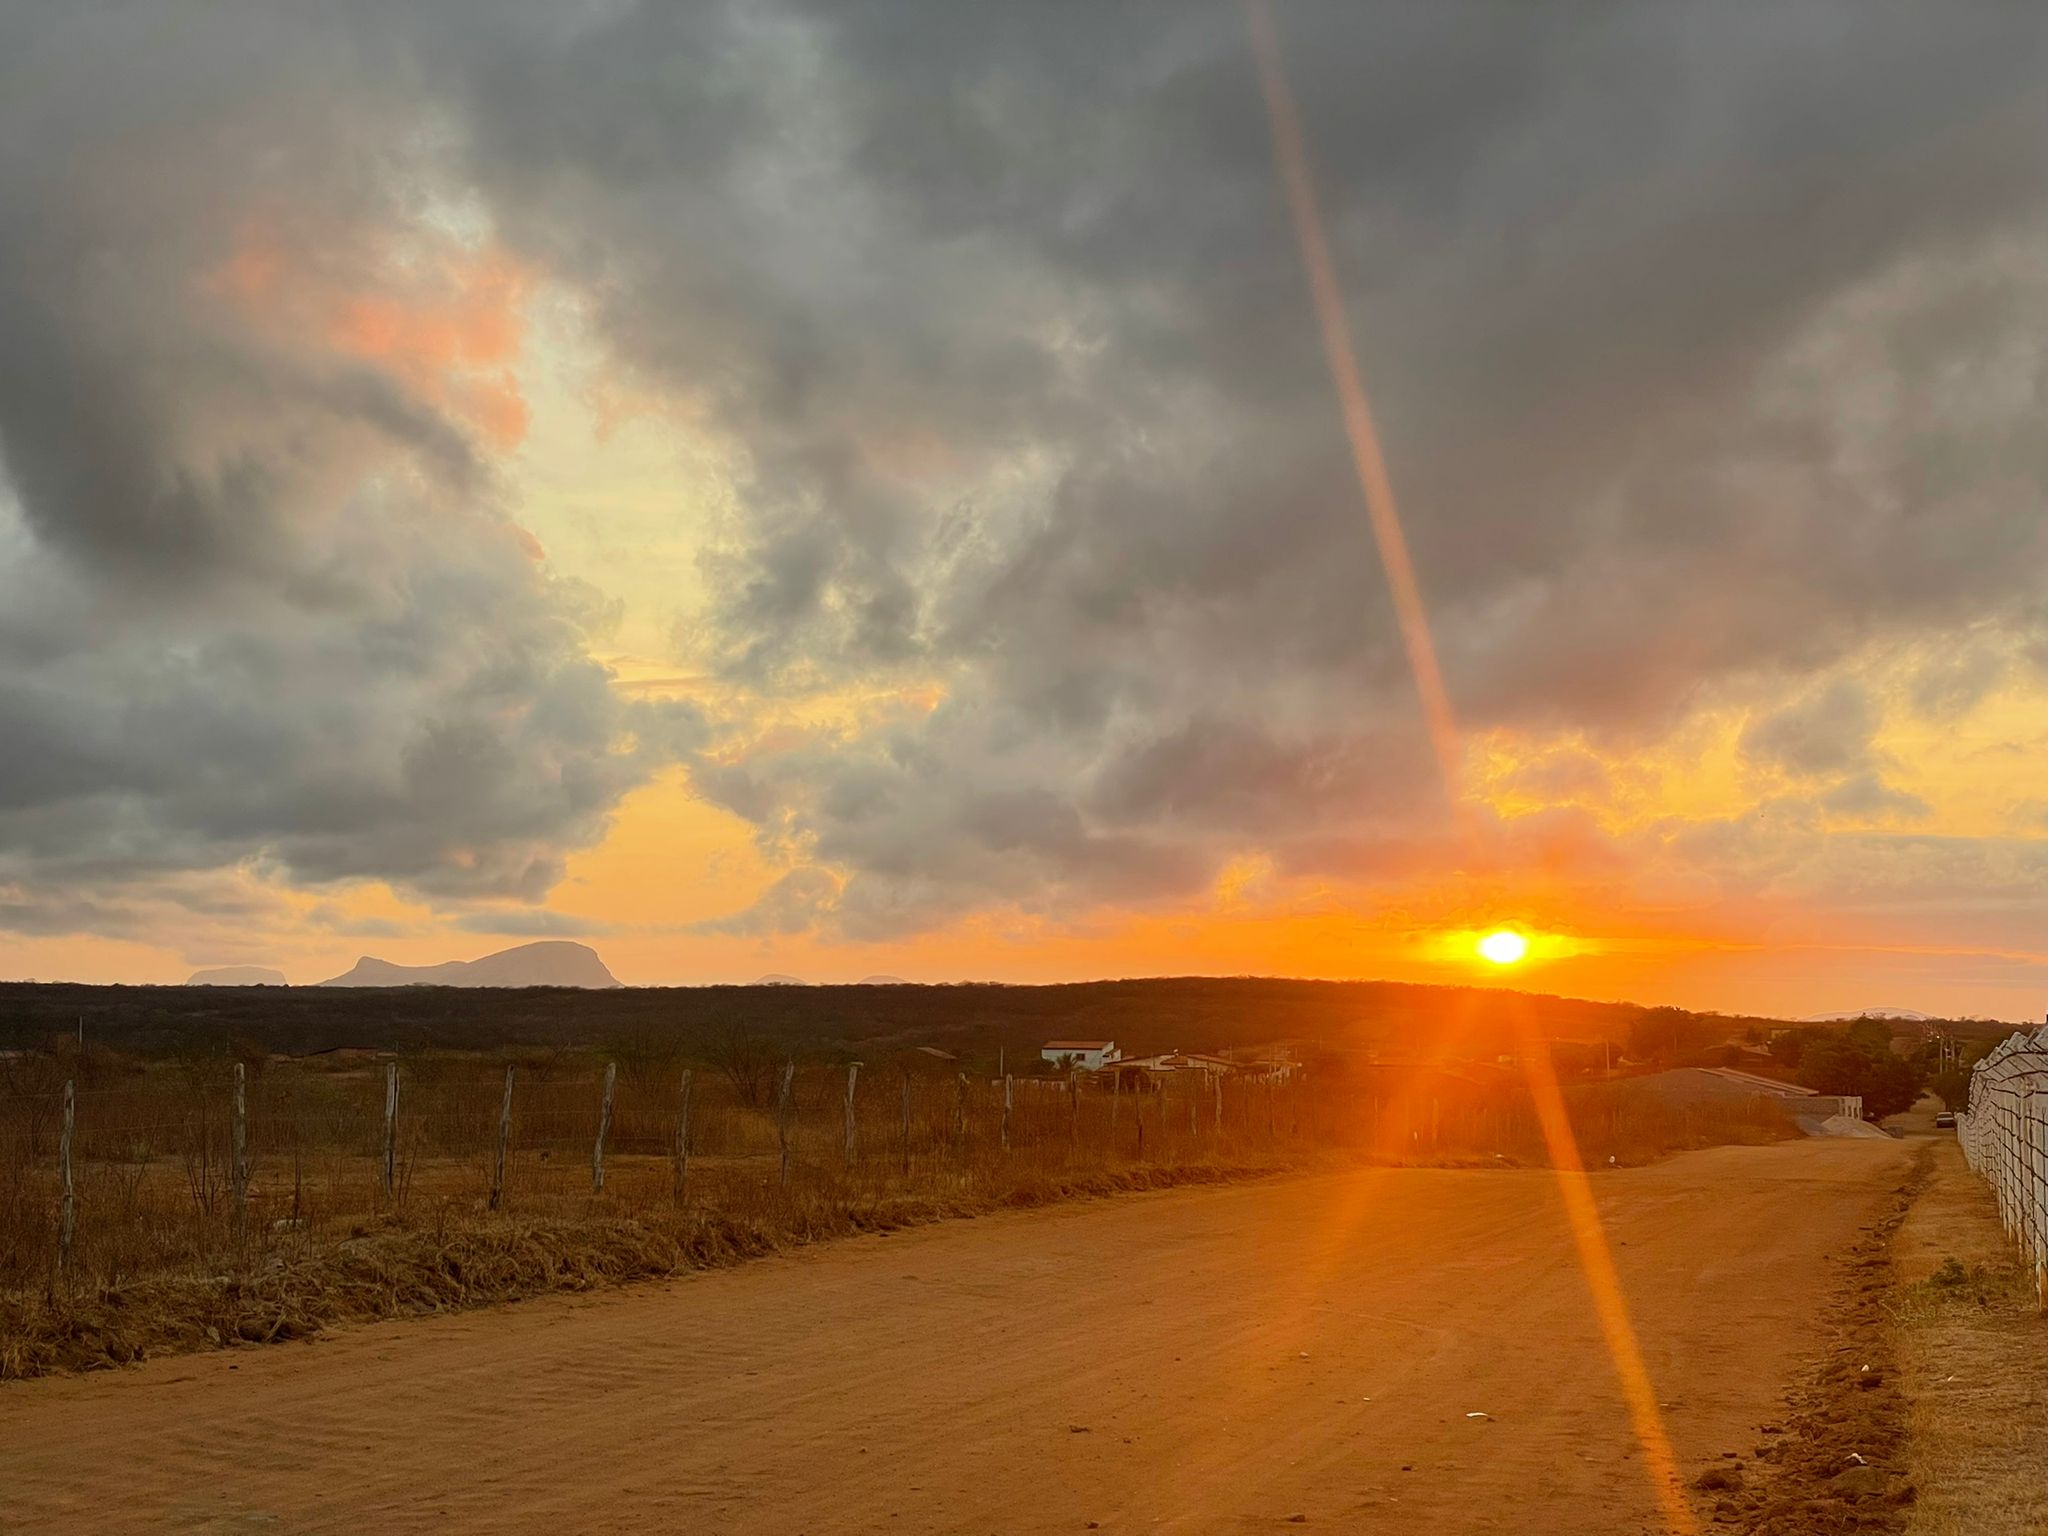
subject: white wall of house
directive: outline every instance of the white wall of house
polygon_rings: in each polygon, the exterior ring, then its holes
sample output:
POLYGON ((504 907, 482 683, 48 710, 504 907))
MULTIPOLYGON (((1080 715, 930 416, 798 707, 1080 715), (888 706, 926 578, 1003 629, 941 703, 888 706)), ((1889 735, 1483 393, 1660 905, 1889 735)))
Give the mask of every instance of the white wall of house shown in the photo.
POLYGON ((1041 1059, 1049 1063, 1070 1065, 1088 1071, 1097 1071, 1118 1057, 1114 1041, 1098 1042, 1050 1042, 1042 1048, 1041 1059))

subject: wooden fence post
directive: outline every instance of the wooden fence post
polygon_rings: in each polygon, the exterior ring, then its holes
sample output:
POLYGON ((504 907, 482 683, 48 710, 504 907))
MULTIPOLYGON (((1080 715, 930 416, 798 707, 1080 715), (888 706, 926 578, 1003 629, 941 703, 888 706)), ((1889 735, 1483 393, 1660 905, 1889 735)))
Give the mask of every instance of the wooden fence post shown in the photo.
POLYGON ((685 1202, 687 1169, 689 1150, 689 1116, 693 1070, 686 1068, 682 1073, 677 1124, 673 1151, 674 1173, 674 1199, 679 1206, 685 1202))
POLYGON ((958 1074, 958 1085, 956 1109, 956 1147, 964 1150, 967 1134, 969 1095, 970 1091, 969 1078, 964 1071, 958 1074))
POLYGON ((1218 1072, 1213 1076, 1214 1090, 1214 1131, 1219 1138, 1223 1130, 1224 1116, 1224 1080, 1222 1072, 1218 1072))
POLYGON ((60 1150, 62 1187, 59 1264, 60 1273, 68 1275, 71 1268, 76 1219, 76 1208, 73 1166, 73 1148, 75 1113, 75 1080, 67 1080, 63 1093, 60 1150))
POLYGON ((906 1180, 909 1176, 911 1167, 912 1092, 912 1078, 909 1070, 906 1066, 903 1070, 901 1098, 901 1173, 906 1180))
POLYGON ((617 1071, 617 1062, 608 1062, 604 1075, 600 1116, 593 1150, 592 1181, 593 1195, 602 1193, 604 1186, 604 1149, 613 1114, 614 1096, 617 1071))
POLYGON ((1078 1147, 1080 1142, 1080 1108, 1079 1075, 1078 1069, 1070 1068, 1068 1082, 1070 1106, 1070 1137, 1074 1146, 1078 1147))
POLYGON ((494 1212, 502 1205, 505 1175, 509 1146, 510 1124, 514 1087, 515 1067, 508 1065, 505 1075, 498 1127, 488 1208, 494 1212))
POLYGON ((1011 1129, 1013 1102, 1013 1080, 1007 1073, 1003 1078, 1003 1092, 1001 1126, 1001 1146, 1007 1153, 1011 1143, 1011 1129))
POLYGON ((231 1176, 235 1213, 236 1239, 238 1245, 245 1244, 247 1239, 248 1193, 246 1070, 244 1062, 234 1063, 231 1140, 231 1176))
POLYGON ((861 1063, 857 1061, 849 1064, 844 1097, 844 1161, 849 1168, 854 1165, 856 1158, 856 1085, 861 1063))
POLYGON ((382 1184, 387 1201, 393 1196, 395 1183, 396 1118, 399 1099, 398 1063, 393 1060, 387 1063, 383 1146, 382 1184))
POLYGON ((1120 1115, 1121 1088, 1122 1072, 1112 1068, 1111 1152, 1115 1147, 1115 1137, 1120 1115))
POLYGON ((777 1118, 780 1158, 780 1183, 786 1187, 788 1181, 791 1157, 790 1134, 791 1128, 790 1123, 793 1089, 794 1063, 790 1060, 785 1066, 778 1097, 778 1114, 777 1118))

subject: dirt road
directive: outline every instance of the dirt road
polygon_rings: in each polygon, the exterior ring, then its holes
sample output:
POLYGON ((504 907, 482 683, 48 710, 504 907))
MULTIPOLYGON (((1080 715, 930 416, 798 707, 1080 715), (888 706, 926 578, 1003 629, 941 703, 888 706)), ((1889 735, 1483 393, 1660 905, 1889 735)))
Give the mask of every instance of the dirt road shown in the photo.
MULTIPOLYGON (((316 1342, 165 1361, 125 1372, 0 1388, 0 1530, 691 1532, 1251 1531, 1292 1524, 1352 1532, 1635 1532, 1661 1529, 1548 1173, 1375 1170, 1105 1201, 863 1239, 632 1291, 349 1330, 316 1342)), ((1752 1443, 1813 1341, 1840 1252, 1895 1184, 1908 1155, 1896 1142, 1846 1141, 1713 1150, 1594 1180, 1643 1346, 1684 1469, 1752 1443)))

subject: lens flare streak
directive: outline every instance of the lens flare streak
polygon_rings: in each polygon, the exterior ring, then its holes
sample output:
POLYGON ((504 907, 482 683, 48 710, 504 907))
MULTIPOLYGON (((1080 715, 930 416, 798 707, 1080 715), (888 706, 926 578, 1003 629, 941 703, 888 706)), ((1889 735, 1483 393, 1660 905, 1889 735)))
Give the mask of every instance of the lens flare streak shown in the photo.
POLYGON ((1350 337, 1343 296, 1335 272, 1313 184, 1299 113, 1285 77, 1276 30, 1266 0, 1245 0, 1261 86, 1270 119, 1276 157, 1344 427, 1430 736, 1453 806, 1460 804, 1461 754, 1456 723, 1442 676, 1382 448, 1350 337))
MULTIPOLYGON (((1358 365, 1308 163, 1300 114, 1285 77, 1279 41, 1267 0, 1242 0, 1272 133, 1276 160, 1345 430, 1434 749, 1454 808, 1460 807, 1461 756, 1456 723, 1440 670, 1383 454, 1358 365)), ((1698 1529, 1679 1471, 1546 1047, 1531 1022, 1525 1020, 1521 1056, 1582 1270, 1666 1526, 1676 1536, 1694 1536, 1698 1529)))

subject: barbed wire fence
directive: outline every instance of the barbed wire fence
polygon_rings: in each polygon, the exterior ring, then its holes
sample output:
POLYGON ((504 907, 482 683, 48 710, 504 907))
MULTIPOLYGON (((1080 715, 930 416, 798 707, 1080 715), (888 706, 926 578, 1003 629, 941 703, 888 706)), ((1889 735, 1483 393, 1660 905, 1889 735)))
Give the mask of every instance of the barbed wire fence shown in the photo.
MULTIPOLYGON (((583 1223, 635 1219, 734 1219, 788 1234, 831 1228, 833 1218, 902 1201, 988 1204, 1127 1171, 1196 1165, 1279 1166, 1307 1153, 1363 1150, 1378 1160, 1530 1165, 1547 1159, 1540 1118, 1516 1086, 1461 1090, 1441 1078, 1334 1077, 1295 1066, 1179 1071, 985 1075, 908 1053, 871 1062, 796 1061, 772 1054, 744 1065, 539 1052, 508 1057, 360 1052, 315 1058, 110 1065, 38 1052, 0 1063, 0 1293, 113 1286, 175 1273, 224 1273, 407 1227, 440 1236, 480 1218, 583 1223)), ((1580 1152, 1591 1167, 1686 1147, 1791 1134, 1772 1104, 1676 1105, 1621 1082, 1567 1091, 1580 1152)))
POLYGON ((2006 1231, 2031 1263, 2043 1309, 2048 1311, 2048 1041, 2018 1032, 2000 1044, 1973 1068, 1967 1110, 1957 1116, 1958 1138, 1967 1161, 1993 1190, 2006 1231))
POLYGON ((1066 1076, 999 1077, 883 1064, 778 1062, 759 1079, 678 1062, 622 1071, 620 1062, 509 1063, 424 1056, 313 1070, 291 1061, 89 1076, 56 1070, 0 1091, 0 1290, 84 1282, 106 1285, 185 1267, 239 1263, 310 1244, 365 1237, 394 1224, 450 1223, 477 1213, 583 1221, 669 1210, 754 1212, 801 1230, 805 1211, 919 1195, 973 1197, 1029 1181, 1126 1166, 1259 1161, 1311 1145, 1318 1133, 1311 1088, 1302 1077, 1189 1073, 1137 1081, 1066 1076))

